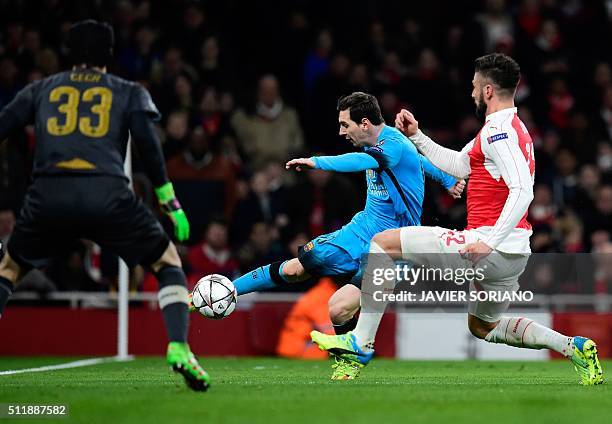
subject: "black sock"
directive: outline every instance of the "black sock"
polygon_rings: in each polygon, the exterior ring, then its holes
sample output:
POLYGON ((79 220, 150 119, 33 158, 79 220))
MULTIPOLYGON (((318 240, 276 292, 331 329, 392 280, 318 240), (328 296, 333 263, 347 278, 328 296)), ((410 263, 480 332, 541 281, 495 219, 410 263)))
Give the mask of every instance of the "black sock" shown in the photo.
POLYGON ((174 342, 187 342, 189 319, 188 305, 182 301, 187 296, 187 284, 185 275, 181 268, 171 266, 163 268, 156 273, 159 286, 158 298, 160 303, 169 341, 174 342))
POLYGON ((333 327, 336 335, 346 334, 347 333, 355 328, 357 324, 357 319, 354 315, 352 318, 345 322, 341 324, 334 324, 333 327))
POLYGON ((12 294, 14 287, 11 281, 4 277, 0 276, 0 317, 9 299, 12 294))

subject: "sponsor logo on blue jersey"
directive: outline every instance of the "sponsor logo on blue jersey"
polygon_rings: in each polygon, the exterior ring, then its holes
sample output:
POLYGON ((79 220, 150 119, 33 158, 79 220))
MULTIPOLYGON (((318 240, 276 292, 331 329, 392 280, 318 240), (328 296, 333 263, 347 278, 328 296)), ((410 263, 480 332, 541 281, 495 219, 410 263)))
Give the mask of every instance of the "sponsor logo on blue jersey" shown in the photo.
POLYGON ((314 248, 314 244, 312 241, 303 246, 303 251, 306 253, 310 251, 314 248))
POLYGON ((385 198, 388 197, 388 192, 381 177, 379 173, 371 169, 366 170, 367 187, 369 193, 376 197, 381 197, 385 198))

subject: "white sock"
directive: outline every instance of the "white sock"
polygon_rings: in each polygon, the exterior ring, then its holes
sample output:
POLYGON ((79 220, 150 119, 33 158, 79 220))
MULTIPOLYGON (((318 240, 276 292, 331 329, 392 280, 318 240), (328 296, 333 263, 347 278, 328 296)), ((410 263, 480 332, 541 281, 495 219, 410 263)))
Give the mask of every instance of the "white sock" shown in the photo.
POLYGON ((503 317, 498 324, 485 338, 486 341, 493 343, 501 343, 517 347, 533 349, 538 349, 547 348, 555 351, 567 357, 571 357, 573 353, 573 338, 566 336, 526 318, 520 317, 503 317))
POLYGON ((390 280, 385 279, 381 285, 373 285, 374 270, 379 269, 394 269, 394 262, 390 256, 375 242, 371 242, 370 247, 370 254, 368 258, 368 263, 364 272, 362 288, 361 310, 355 330, 353 330, 357 343, 365 352, 369 352, 373 351, 374 340, 381 320, 386 308, 388 302, 376 301, 373 298, 373 293, 366 293, 372 289, 386 293, 392 293, 395 287, 396 280, 394 278, 390 280))

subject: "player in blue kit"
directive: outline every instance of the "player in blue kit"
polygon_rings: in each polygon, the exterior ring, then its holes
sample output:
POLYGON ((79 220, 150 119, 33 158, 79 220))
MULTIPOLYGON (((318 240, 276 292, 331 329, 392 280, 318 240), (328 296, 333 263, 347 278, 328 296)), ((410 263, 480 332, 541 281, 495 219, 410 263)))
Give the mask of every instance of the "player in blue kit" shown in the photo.
MULTIPOLYGON (((439 182, 455 197, 460 197, 465 184, 434 167, 426 158, 419 154, 413 144, 396 129, 385 124, 376 98, 368 93, 356 92, 340 99, 338 104, 340 133, 363 151, 334 156, 323 156, 290 160, 286 165, 287 170, 293 168, 299 171, 309 168, 340 172, 351 172, 366 171, 367 198, 364 210, 356 214, 348 224, 333 233, 322 235, 301 247, 297 258, 260 267, 240 277, 233 282, 239 295, 272 288, 281 285, 304 281, 312 277, 331 276, 351 283, 340 288, 330 300, 330 317, 337 333, 344 333, 351 330, 355 323, 353 316, 359 310, 360 294, 360 263, 362 254, 367 254, 371 238, 380 231, 399 227, 420 225, 424 192, 424 179, 425 175, 439 182)), ((337 379, 350 377, 351 371, 348 364, 339 364, 334 374, 337 379)))

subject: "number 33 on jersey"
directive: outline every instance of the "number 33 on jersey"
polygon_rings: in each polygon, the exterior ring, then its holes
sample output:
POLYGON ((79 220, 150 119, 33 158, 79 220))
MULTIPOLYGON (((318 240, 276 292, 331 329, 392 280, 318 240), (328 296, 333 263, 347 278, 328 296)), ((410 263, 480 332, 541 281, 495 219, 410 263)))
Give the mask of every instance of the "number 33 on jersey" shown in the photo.
POLYGON ((91 69, 84 69, 63 72, 29 85, 5 108, 23 126, 34 122, 37 147, 35 153, 33 175, 64 173, 87 173, 120 176, 124 179, 123 165, 129 134, 130 118, 134 112, 143 112, 150 115, 155 119, 159 119, 160 115, 149 94, 141 85, 127 81, 110 74, 101 73, 91 69), (37 112, 34 117, 34 108, 37 112))

